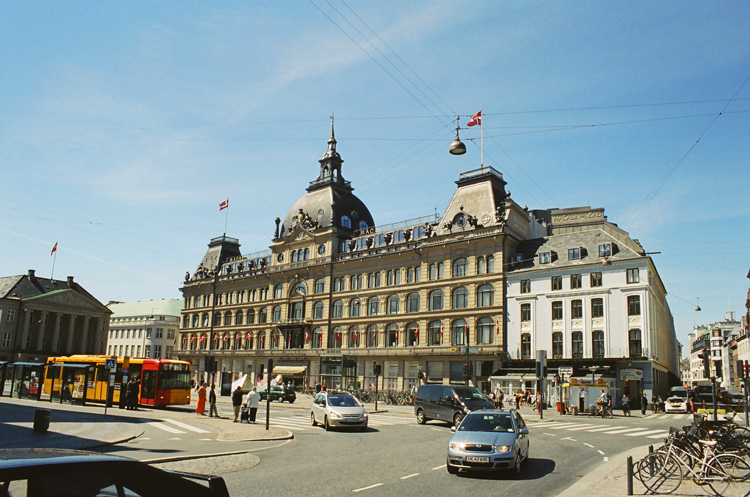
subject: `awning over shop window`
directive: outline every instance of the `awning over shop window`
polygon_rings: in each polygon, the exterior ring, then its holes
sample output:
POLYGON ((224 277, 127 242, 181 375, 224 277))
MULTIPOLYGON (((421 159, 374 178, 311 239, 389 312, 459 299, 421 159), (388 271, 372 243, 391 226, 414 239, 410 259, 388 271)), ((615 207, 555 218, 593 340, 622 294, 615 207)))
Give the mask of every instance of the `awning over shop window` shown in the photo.
POLYGON ((274 366, 273 371, 273 375, 280 374, 288 374, 286 375, 303 374, 307 367, 305 366, 274 366))

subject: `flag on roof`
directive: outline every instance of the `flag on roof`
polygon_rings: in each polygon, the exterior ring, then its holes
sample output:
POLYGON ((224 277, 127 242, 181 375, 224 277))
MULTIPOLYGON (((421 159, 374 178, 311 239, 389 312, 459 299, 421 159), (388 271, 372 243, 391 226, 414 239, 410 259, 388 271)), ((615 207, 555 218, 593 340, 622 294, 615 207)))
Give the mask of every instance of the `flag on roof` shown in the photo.
POLYGON ((220 210, 220 211, 225 209, 228 208, 229 203, 229 199, 225 199, 227 200, 223 201, 219 204, 220 210))
POLYGON ((56 242, 51 251, 50 255, 52 255, 57 251, 58 243, 59 242, 56 242))
POLYGON ((482 124, 482 112, 481 110, 474 114, 473 116, 469 122, 468 121, 467 126, 471 126, 480 125, 482 124))

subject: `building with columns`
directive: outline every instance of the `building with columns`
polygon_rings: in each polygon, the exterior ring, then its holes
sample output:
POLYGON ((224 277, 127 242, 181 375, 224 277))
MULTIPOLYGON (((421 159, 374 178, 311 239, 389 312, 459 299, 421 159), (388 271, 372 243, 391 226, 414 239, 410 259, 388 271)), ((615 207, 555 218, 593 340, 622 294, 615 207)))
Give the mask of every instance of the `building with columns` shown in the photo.
POLYGON ((79 354, 103 354, 111 311, 88 292, 70 276, 64 281, 37 277, 34 270, 29 270, 26 275, 4 277, 0 278, 0 360, 16 362, 44 362, 48 356, 79 354))
MULTIPOLYGON (((177 357, 193 362, 195 374, 203 374, 205 355, 214 356, 224 377, 258 373, 268 359, 274 359, 276 373, 297 384, 325 383, 330 388, 369 388, 374 381, 373 365, 382 365, 381 389, 408 390, 419 381, 463 384, 468 374, 471 383, 488 391, 495 379, 521 367, 530 376, 529 361, 515 353, 520 350, 521 330, 517 323, 518 302, 510 306, 508 291, 521 279, 550 278, 550 271, 561 275, 559 265, 531 265, 524 262, 536 249, 560 235, 570 239, 573 223, 565 222, 563 210, 530 211, 513 201, 501 173, 489 166, 459 174, 454 193, 442 215, 426 216, 379 226, 365 204, 353 194, 353 187, 342 177, 342 161, 332 129, 326 152, 319 161, 319 176, 309 183, 306 193, 277 222, 269 250, 242 255, 239 240, 225 235, 212 239, 198 269, 187 273, 182 288, 183 299, 177 357)), ((660 308, 642 316, 646 331, 676 343, 664 289, 649 257, 625 234, 620 234, 629 257, 644 271, 642 280, 634 287, 607 275, 607 290, 626 287, 620 298, 609 303, 619 314, 627 303, 625 294, 638 288, 645 308, 652 305, 660 308)), ((630 362, 626 322, 609 325, 604 345, 608 359, 630 362)), ((552 319, 536 320, 533 348, 546 348, 552 357, 552 319)), ((677 377, 677 362, 669 347, 659 361, 677 377)), ((586 208, 575 211, 583 218, 603 221, 603 210, 586 208)), ((643 345, 648 354, 637 358, 651 363, 651 347, 643 345)), ((572 343, 561 353, 572 362, 572 343)), ((610 222, 602 225, 604 232, 616 232, 610 222)), ((611 258, 616 265, 621 257, 611 258)))

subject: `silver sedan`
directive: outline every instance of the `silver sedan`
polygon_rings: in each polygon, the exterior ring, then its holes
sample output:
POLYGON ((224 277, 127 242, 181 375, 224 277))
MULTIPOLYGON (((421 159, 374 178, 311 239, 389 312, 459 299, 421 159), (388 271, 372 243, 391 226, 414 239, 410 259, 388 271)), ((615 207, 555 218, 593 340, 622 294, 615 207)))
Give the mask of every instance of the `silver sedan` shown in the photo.
POLYGON ((322 392, 317 394, 313 402, 311 410, 311 424, 315 426, 320 423, 328 430, 334 427, 356 427, 363 431, 367 431, 368 415, 364 408, 356 398, 347 393, 322 392))

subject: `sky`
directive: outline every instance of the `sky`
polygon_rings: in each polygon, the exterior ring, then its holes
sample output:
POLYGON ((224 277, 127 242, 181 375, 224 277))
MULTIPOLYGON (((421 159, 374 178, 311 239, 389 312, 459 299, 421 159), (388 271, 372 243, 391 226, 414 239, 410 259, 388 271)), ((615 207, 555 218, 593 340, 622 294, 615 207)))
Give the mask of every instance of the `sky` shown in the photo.
POLYGON ((721 321, 729 310, 742 317, 750 280, 750 167, 750 2, 557 1, 389 1, 319 0, 276 2, 180 1, 150 2, 76 1, 0 2, 0 276, 21 275, 33 268, 40 277, 72 277, 102 302, 178 298, 185 271, 195 272, 213 236, 238 237, 244 255, 269 249, 275 227, 318 174, 334 115, 342 172, 380 225, 443 212, 450 200, 460 173, 480 167, 482 143, 485 163, 502 172, 515 202, 533 209, 587 206, 605 208, 605 215, 650 251, 668 293, 678 338, 684 345, 693 326, 721 321), (450 156, 457 114, 468 153, 450 156), (470 115, 483 109, 483 141, 477 127, 466 128, 470 115), (219 211, 219 203, 229 198, 229 210, 219 211))

